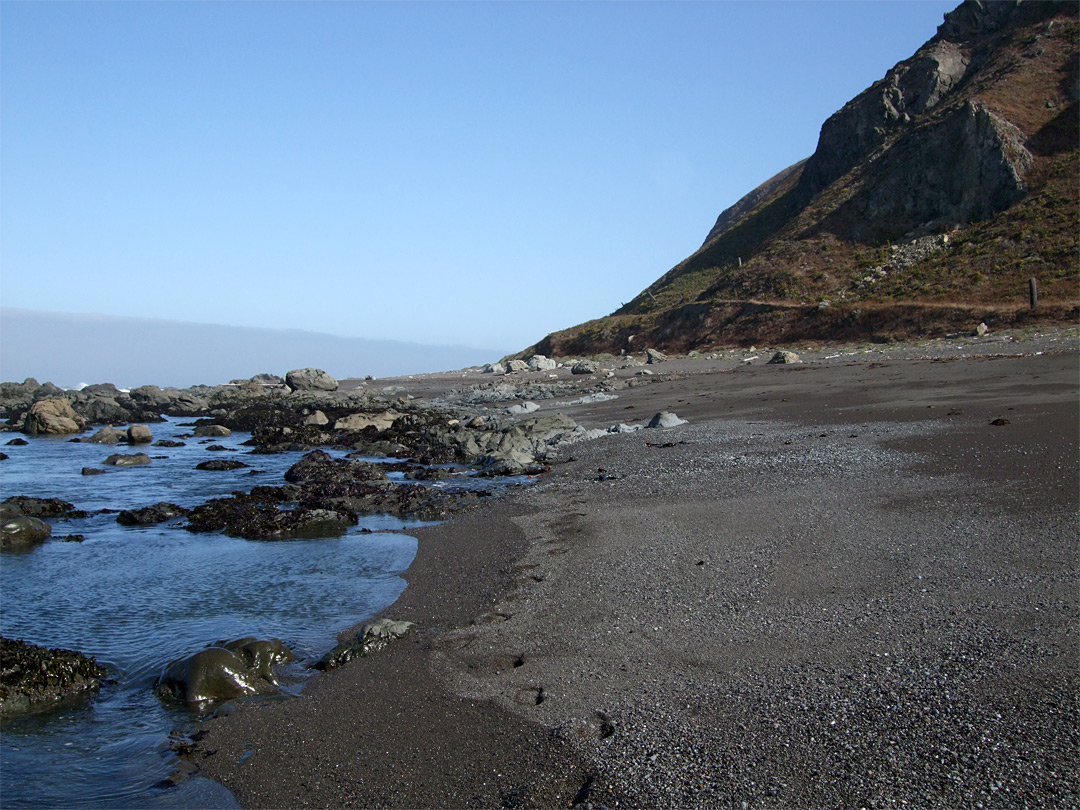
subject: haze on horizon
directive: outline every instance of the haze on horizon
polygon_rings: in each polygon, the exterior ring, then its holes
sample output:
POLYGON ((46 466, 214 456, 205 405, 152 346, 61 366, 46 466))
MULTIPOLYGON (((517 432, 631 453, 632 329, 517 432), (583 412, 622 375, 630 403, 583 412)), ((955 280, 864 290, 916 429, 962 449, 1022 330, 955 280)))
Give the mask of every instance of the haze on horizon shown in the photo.
MULTIPOLYGON (((812 153, 825 118, 928 40, 954 2, 812 2, 612 3, 0 3, 0 300, 5 308, 307 332, 433 345, 496 347, 499 354, 522 349, 550 332, 612 312, 698 247, 719 212, 773 174, 812 153)), ((47 358, 29 344, 16 362, 31 367, 47 358)), ((233 376, 271 369, 253 354, 233 376)), ((314 355, 299 365, 332 365, 314 355)))

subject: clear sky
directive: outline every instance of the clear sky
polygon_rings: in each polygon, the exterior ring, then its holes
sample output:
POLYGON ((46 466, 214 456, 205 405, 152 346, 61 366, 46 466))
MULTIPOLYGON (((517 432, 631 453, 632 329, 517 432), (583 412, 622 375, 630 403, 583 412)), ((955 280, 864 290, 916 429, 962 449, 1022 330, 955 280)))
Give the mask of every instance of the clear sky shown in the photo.
POLYGON ((6 2, 0 5, 0 303, 7 307, 312 330, 350 337, 388 338, 516 351, 558 329, 612 312, 698 247, 720 212, 774 173, 813 153, 823 120, 931 37, 953 2, 230 2, 6 2))

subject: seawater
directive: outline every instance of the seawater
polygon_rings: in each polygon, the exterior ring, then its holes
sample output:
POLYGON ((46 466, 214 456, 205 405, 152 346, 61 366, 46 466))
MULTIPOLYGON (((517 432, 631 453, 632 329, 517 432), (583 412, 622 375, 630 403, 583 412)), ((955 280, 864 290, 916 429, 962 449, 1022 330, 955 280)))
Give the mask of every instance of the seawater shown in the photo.
MULTIPOLYGON (((171 730, 189 728, 197 718, 181 707, 163 702, 152 693, 155 678, 167 663, 216 642, 250 635, 281 638, 300 660, 290 672, 299 679, 305 664, 335 645, 338 632, 375 614, 396 600, 406 584, 401 576, 416 554, 416 540, 401 531, 424 524, 383 516, 369 518, 340 538, 254 541, 184 531, 182 520, 150 527, 123 527, 110 512, 168 501, 187 507, 260 484, 279 485, 285 472, 303 453, 252 455, 242 444, 250 435, 238 432, 227 438, 187 439, 180 448, 72 443, 65 437, 29 437, 27 446, 1 446, 9 458, 0 462, 0 498, 18 495, 61 498, 92 514, 83 519, 52 519, 53 538, 29 551, 0 553, 0 634, 39 645, 72 649, 91 655, 110 670, 112 680, 96 696, 68 708, 5 722, 0 737, 0 802, 5 807, 135 808, 170 803, 166 789, 156 786, 174 771, 177 761, 168 744, 171 730), (101 464, 111 453, 147 452, 153 459, 150 465, 114 469, 101 464), (194 470, 198 462, 217 457, 235 458, 252 467, 224 473, 194 470), (83 466, 106 469, 101 475, 82 476, 83 466), (81 533, 84 542, 65 542, 61 537, 81 533), (207 451, 208 444, 224 445, 226 451, 207 451)), ((155 441, 191 432, 190 421, 172 419, 151 426, 155 441)))

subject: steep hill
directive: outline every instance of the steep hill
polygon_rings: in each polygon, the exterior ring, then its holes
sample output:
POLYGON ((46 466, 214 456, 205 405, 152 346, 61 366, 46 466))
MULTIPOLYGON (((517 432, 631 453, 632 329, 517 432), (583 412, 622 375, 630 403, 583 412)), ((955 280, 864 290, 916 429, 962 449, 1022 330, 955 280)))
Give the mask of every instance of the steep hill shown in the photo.
POLYGON ((698 250, 613 314, 551 335, 525 351, 555 356, 638 350, 648 346, 677 351, 727 344, 913 337, 970 328, 981 321, 998 326, 1077 319, 1080 296, 1077 244, 1080 221, 1080 73, 1078 3, 1072 2, 966 1, 947 15, 934 38, 824 122, 815 154, 764 183, 722 214, 698 250), (1029 278, 1037 278, 1038 307, 1029 307, 1029 278))

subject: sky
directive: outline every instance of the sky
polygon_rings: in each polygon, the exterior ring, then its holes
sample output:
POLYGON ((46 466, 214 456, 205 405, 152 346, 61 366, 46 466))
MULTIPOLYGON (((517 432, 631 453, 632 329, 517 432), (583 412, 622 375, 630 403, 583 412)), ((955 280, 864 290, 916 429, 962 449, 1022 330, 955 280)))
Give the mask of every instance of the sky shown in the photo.
POLYGON ((955 2, 421 2, 5 2, 0 3, 0 302, 4 307, 322 332, 332 335, 488 348, 497 356, 524 348, 553 331, 610 313, 698 248, 719 213, 770 176, 812 153, 824 120, 930 38, 955 2))

